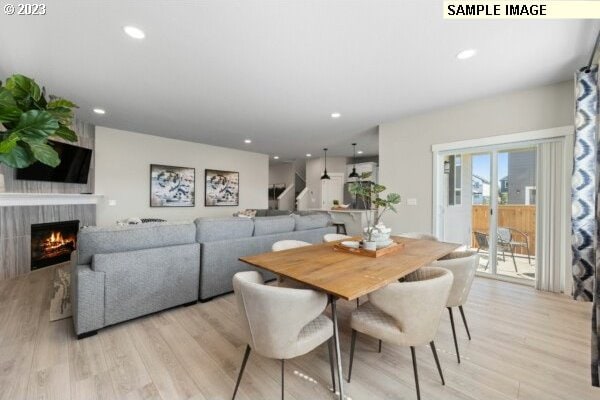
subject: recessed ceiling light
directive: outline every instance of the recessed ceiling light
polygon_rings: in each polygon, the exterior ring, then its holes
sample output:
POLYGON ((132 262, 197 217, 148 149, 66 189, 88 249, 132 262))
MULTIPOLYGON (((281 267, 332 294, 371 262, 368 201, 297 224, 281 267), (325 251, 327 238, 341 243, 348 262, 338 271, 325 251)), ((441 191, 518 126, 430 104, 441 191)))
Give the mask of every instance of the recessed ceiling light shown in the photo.
POLYGON ((358 154, 363 154, 363 151, 362 150, 358 150, 357 153, 358 154))
POLYGON ((123 29, 126 34, 135 39, 144 39, 145 37, 145 33, 140 29, 136 27, 132 26, 125 26, 123 29))
POLYGON ((313 155, 309 153, 308 154, 307 152, 306 157, 310 157, 313 155))
POLYGON ((332 118, 336 119, 341 117, 341 114, 338 112, 333 112, 335 113, 331 113, 331 118, 332 118))
POLYGON ((94 107, 93 112, 97 114, 103 115, 107 112, 103 109, 97 108, 95 108, 94 107))
POLYGON ((473 57, 476 55, 477 51, 476 49, 468 49, 461 51, 456 55, 457 59, 461 60, 465 60, 473 57))
POLYGON ((279 158, 279 156, 274 156, 273 159, 278 160, 279 158))
POLYGON ((250 139, 246 139, 245 138, 244 143, 248 144, 252 143, 252 140, 250 139))

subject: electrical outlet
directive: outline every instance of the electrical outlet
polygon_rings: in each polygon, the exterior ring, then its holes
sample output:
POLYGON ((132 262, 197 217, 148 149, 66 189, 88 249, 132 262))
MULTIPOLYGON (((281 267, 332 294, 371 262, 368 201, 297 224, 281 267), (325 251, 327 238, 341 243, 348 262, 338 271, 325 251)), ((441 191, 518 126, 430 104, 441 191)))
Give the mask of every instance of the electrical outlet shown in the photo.
POLYGON ((117 201, 112 199, 111 198, 108 202, 108 205, 111 206, 115 206, 117 205, 117 201))
POLYGON ((407 205, 412 206, 416 206, 417 204, 417 199, 415 198, 408 198, 407 201, 407 205))

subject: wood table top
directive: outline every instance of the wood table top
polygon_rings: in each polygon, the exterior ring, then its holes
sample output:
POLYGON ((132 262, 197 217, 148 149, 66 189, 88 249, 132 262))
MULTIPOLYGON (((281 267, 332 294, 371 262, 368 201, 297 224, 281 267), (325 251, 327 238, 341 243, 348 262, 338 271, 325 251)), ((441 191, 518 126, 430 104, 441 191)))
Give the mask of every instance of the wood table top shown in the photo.
POLYGON ((452 252, 460 246, 459 244, 399 237, 393 237, 396 241, 404 243, 405 248, 395 253, 376 258, 367 257, 334 250, 333 245, 339 242, 324 243, 276 252, 270 252, 251 256, 241 257, 241 261, 284 277, 306 284, 319 290, 346 300, 352 300, 381 288, 452 252))

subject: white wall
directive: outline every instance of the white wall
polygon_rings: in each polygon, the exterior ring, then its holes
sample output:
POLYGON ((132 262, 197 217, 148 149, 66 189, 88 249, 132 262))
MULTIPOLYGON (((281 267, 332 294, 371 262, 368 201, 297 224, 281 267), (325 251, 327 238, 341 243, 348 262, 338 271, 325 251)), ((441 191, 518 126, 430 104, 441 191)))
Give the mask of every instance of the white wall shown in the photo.
POLYGON ((96 169, 95 173, 96 193, 105 195, 104 200, 97 206, 97 225, 110 225, 121 219, 132 217, 158 217, 169 221, 192 220, 201 216, 230 216, 239 209, 252 208, 267 208, 268 194, 268 155, 248 152, 119 130, 96 126, 96 169), (149 206, 150 164, 161 164, 196 168, 196 207, 166 208, 149 206), (240 207, 204 207, 204 172, 206 168, 234 171, 239 171, 240 187, 240 207), (117 201, 117 206, 108 206, 109 198, 117 201))
POLYGON ((291 163, 282 163, 278 164, 274 164, 269 166, 269 185, 274 184, 286 184, 286 188, 294 184, 294 165, 291 163))
MULTIPOLYGON (((308 208, 321 208, 321 182, 320 177, 322 176, 324 168, 324 158, 316 158, 314 159, 308 159, 306 163, 306 185, 309 190, 309 202, 308 208)), ((328 173, 346 173, 347 157, 327 157, 327 169, 328 173)))
POLYGON ((389 214, 384 217, 385 222, 396 232, 411 231, 431 232, 432 226, 432 156, 431 146, 435 144, 543 129, 574 124, 574 88, 572 80, 560 83, 501 95, 474 101, 448 108, 408 117, 394 123, 384 124, 379 127, 380 177, 379 182, 402 196, 402 203, 398 207, 398 214, 389 214), (406 206, 406 198, 417 198, 417 206, 406 206))

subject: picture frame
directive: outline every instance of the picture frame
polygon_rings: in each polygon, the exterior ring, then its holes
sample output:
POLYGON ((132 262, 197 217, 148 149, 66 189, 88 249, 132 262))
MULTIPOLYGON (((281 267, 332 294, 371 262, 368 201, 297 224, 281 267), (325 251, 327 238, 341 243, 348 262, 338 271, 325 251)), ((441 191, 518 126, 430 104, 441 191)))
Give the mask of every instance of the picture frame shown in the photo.
POLYGON ((235 171, 227 171, 211 169, 205 169, 205 207, 224 206, 239 206, 239 172, 235 171))
POLYGON ((195 207, 195 168, 173 166, 158 164, 150 164, 150 207, 195 207))

